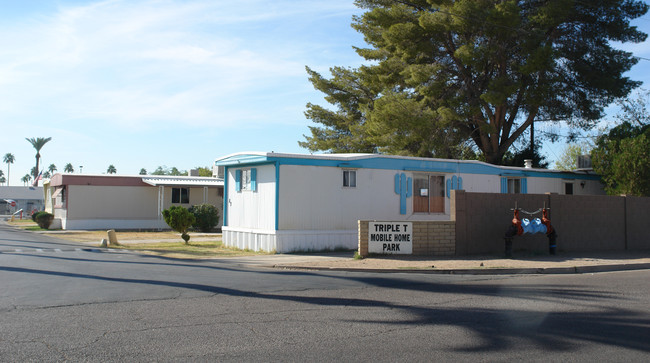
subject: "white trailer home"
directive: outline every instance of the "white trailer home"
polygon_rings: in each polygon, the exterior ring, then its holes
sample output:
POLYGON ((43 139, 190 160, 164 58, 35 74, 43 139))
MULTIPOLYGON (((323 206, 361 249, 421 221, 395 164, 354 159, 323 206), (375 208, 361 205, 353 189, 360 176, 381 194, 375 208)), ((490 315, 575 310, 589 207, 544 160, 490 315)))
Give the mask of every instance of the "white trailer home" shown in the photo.
POLYGON ((566 172, 526 167, 502 167, 482 162, 369 154, 336 154, 314 155, 248 152, 229 155, 216 160, 215 166, 224 170, 223 240, 225 245, 246 249, 275 251, 279 253, 340 248, 353 249, 357 247, 357 220, 405 221, 450 220, 450 191, 456 189, 477 192, 540 194, 551 192, 561 194, 604 194, 599 177, 590 171, 566 172))

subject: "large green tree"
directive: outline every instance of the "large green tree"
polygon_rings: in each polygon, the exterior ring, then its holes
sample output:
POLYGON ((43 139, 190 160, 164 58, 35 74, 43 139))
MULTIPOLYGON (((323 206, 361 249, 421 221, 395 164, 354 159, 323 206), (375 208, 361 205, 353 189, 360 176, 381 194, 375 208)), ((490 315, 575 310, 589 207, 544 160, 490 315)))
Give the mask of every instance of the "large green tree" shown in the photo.
POLYGON ((606 190, 610 195, 626 194, 640 196, 650 196, 650 113, 647 108, 650 103, 650 91, 643 90, 636 93, 635 97, 629 97, 618 101, 620 111, 616 117, 619 124, 608 132, 597 139, 596 146, 591 153, 594 170, 601 175, 606 190))
POLYGON ((626 122, 614 128, 606 135, 599 138, 597 146, 591 153, 594 170, 601 175, 607 193, 611 195, 626 194, 638 196, 650 196, 650 125, 638 126, 626 122))
POLYGON ((649 7, 644 2, 632 0, 552 0, 544 1, 486 0, 356 0, 357 6, 367 11, 354 19, 352 27, 362 33, 369 47, 356 50, 369 63, 358 69, 345 70, 355 80, 340 88, 340 69, 332 68, 333 78, 328 80, 311 72, 310 77, 316 88, 327 94, 326 100, 339 108, 329 113, 320 106, 308 104, 307 117, 324 127, 311 127, 312 134, 302 146, 314 149, 339 151, 329 146, 334 142, 319 144, 322 140, 334 139, 338 136, 359 135, 384 150, 422 156, 442 156, 458 154, 453 148, 464 140, 471 140, 486 161, 499 164, 514 142, 537 120, 563 120, 573 127, 590 128, 602 115, 604 108, 617 98, 624 97, 639 84, 622 75, 638 61, 631 54, 614 48, 612 42, 643 42, 647 36, 629 24, 630 20, 644 15, 649 7), (344 103, 346 97, 361 94, 364 102, 344 103))
POLYGON ((555 169, 560 170, 566 171, 570 171, 574 170, 578 168, 578 157, 585 155, 589 155, 591 151, 592 147, 586 142, 581 143, 567 144, 555 162, 555 169))
POLYGON ((306 142, 299 142, 300 146, 313 152, 323 150, 338 153, 367 153, 376 151, 377 145, 370 141, 364 128, 365 122, 365 110, 372 110, 372 105, 380 89, 374 89, 362 78, 360 71, 341 67, 331 67, 332 79, 326 79, 318 73, 307 67, 310 81, 316 89, 326 94, 325 99, 331 104, 336 106, 337 110, 333 111, 319 105, 308 103, 305 114, 307 118, 317 123, 324 125, 324 127, 309 126, 312 136, 306 137, 306 142))
POLYGON ((35 156, 36 162, 35 169, 33 169, 33 177, 35 180, 38 176, 39 172, 39 164, 41 156, 40 151, 47 142, 51 141, 51 137, 44 138, 38 137, 40 138, 26 138, 27 141, 33 146, 36 151, 36 155, 35 156))
POLYGON ((187 171, 182 171, 182 172, 175 167, 172 167, 171 169, 166 166, 158 166, 154 172, 152 172, 152 175, 165 175, 178 176, 187 175, 187 171))

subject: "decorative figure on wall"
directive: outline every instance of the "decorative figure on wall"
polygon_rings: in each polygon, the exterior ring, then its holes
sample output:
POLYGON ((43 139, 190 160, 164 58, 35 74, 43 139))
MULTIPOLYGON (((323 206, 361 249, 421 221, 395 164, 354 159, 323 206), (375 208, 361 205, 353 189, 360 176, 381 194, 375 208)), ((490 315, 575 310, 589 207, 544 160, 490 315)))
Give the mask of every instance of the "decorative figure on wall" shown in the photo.
POLYGON ((508 228, 504 237, 505 239, 505 253, 506 257, 512 257, 512 248, 513 238, 516 234, 520 236, 526 234, 545 233, 549 242, 549 252, 552 256, 556 254, 556 246, 557 234, 551 223, 548 213, 549 208, 544 207, 534 212, 528 212, 518 208, 515 202, 514 215, 511 224, 508 228), (531 220, 525 218, 520 220, 519 213, 520 211, 525 214, 532 215, 542 212, 542 219, 538 218, 531 220))
POLYGON ((406 211, 407 204, 406 203, 406 199, 412 196, 412 177, 406 177, 405 173, 400 174, 395 174, 395 193, 400 195, 400 214, 405 215, 406 211))
POLYGON ((450 198, 451 190, 462 190, 463 188, 462 182, 463 183, 462 177, 458 177, 454 175, 454 176, 446 181, 446 195, 448 199, 450 198))

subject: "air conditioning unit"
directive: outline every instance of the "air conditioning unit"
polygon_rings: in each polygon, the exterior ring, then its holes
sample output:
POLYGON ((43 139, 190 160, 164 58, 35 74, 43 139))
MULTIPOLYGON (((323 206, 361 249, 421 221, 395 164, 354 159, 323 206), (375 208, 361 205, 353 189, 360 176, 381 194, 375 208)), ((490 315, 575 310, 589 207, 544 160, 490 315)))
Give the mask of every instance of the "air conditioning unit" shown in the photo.
POLYGON ((591 156, 589 155, 579 155, 577 159, 578 169, 593 169, 592 165, 591 156))
POLYGON ((213 169, 213 175, 217 177, 218 178, 223 179, 225 175, 225 167, 223 166, 214 166, 213 169))

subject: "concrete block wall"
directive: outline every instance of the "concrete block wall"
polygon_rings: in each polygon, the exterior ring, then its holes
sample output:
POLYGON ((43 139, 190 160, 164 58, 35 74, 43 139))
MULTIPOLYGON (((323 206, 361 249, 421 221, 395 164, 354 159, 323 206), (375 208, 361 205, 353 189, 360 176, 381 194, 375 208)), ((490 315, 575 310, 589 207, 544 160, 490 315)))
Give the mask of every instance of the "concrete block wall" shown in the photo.
POLYGON ((625 241, 626 237, 625 228, 625 198, 613 196, 594 196, 560 195, 552 194, 550 198, 552 221, 557 230, 558 236, 558 250, 571 252, 586 251, 625 250, 625 241))
POLYGON ((365 257, 369 255, 368 245, 369 235, 369 221, 365 221, 359 220, 358 223, 358 254, 365 257))
POLYGON ((646 197, 625 197, 626 207, 625 215, 626 223, 626 249, 633 250, 646 249, 650 249, 650 198, 646 197))
POLYGON ((455 233, 456 229, 455 225, 456 221, 415 221, 413 224, 413 255, 420 255, 447 256, 455 255, 456 239, 455 233))
MULTIPOLYGON (((413 240, 413 255, 450 256, 456 254, 456 221, 413 221, 413 232, 412 236, 413 240)), ((358 245, 358 253, 362 256, 366 256, 369 254, 368 249, 368 241, 369 237, 368 226, 370 221, 359 220, 358 223, 358 234, 359 238, 358 245)))
MULTIPOLYGON (((549 218, 558 235, 557 244, 559 252, 582 252, 614 250, 635 250, 650 249, 650 228, 647 223, 650 218, 650 198, 618 196, 588 196, 582 195, 470 193, 461 190, 452 192, 451 205, 451 214, 456 223, 456 255, 489 254, 502 254, 504 250, 504 234, 513 217, 513 209, 516 203, 518 208, 532 212, 546 205, 549 209, 549 218)), ((523 250, 531 252, 548 253, 548 239, 542 234, 518 236, 514 238, 514 251, 523 250)), ((541 213, 531 216, 521 213, 520 218, 541 218, 541 213)))
MULTIPOLYGON (((549 195, 541 194, 516 194, 471 193, 460 190, 452 191, 451 204, 451 214, 456 223, 456 234, 457 238, 456 255, 489 254, 504 254, 504 235, 513 218, 513 210, 515 206, 525 211, 534 212, 545 206, 549 207, 550 202, 549 195)), ((515 237, 514 251, 523 250, 543 253, 548 250, 548 241, 545 235, 540 234, 515 237)), ((519 218, 541 218, 541 213, 531 216, 527 215, 522 212, 519 218)), ((554 223, 552 214, 550 220, 554 223)))

